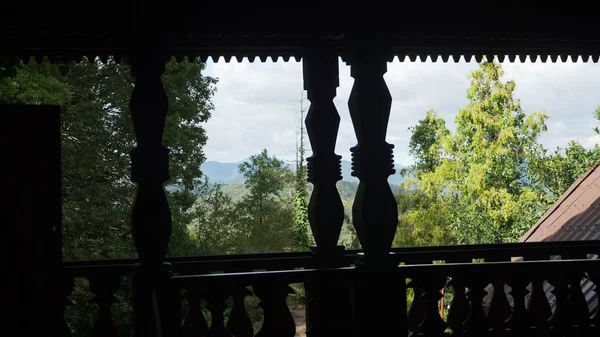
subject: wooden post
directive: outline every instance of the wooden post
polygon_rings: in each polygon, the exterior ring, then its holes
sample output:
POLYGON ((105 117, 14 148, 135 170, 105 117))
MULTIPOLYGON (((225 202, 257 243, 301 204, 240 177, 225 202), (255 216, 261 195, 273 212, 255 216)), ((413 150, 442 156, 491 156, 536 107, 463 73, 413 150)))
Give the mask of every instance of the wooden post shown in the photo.
POLYGON ((386 134, 392 99, 383 76, 387 70, 387 59, 385 50, 367 40, 361 40, 356 42, 355 49, 347 56, 351 69, 351 76, 355 79, 348 104, 358 144, 351 149, 353 174, 360 180, 353 206, 353 223, 364 252, 364 260, 358 261, 359 269, 354 289, 354 308, 356 336, 373 336, 389 334, 389 331, 397 331, 402 335, 407 333, 405 279, 390 272, 396 267, 390 257, 390 251, 398 220, 397 204, 387 180, 390 175, 395 173, 393 162, 393 145, 386 143, 386 134))
MULTIPOLYGON (((335 183, 342 179, 340 162, 341 156, 334 154, 340 120, 337 110, 333 102, 339 82, 338 56, 335 50, 322 46, 307 51, 303 59, 304 88, 311 103, 305 122, 313 154, 308 159, 308 180, 314 187, 308 206, 308 218, 316 244, 312 249, 317 267, 337 267, 343 264, 344 246, 337 245, 344 218, 344 208, 335 183)), ((347 283, 340 280, 332 280, 323 275, 319 275, 305 284, 308 301, 306 308, 307 335, 312 337, 316 336, 351 335, 351 326, 346 323, 351 314, 347 283)))
POLYGON ((160 49, 153 49, 153 43, 148 43, 139 48, 135 49, 131 56, 131 72, 135 80, 135 86, 131 98, 130 107, 137 143, 137 147, 131 151, 132 179, 137 185, 137 192, 132 212, 132 233, 141 264, 135 270, 133 283, 134 329, 136 337, 162 336, 169 335, 169 304, 173 299, 169 298, 168 281, 171 275, 168 266, 163 263, 166 254, 171 232, 171 214, 163 186, 164 182, 169 179, 168 168, 168 149, 162 145, 162 141, 168 104, 166 93, 162 83, 161 76, 165 70, 166 56, 160 49))
POLYGON ((387 70, 387 62, 384 54, 377 54, 375 46, 364 46, 350 56, 351 75, 355 80, 348 103, 351 117, 358 143, 351 149, 352 155, 352 175, 358 177, 360 182, 353 206, 353 220, 355 228, 365 254, 364 266, 370 269, 387 269, 390 265, 390 250, 397 226, 398 218, 397 204, 387 180, 390 175, 395 173, 393 162, 393 145, 385 141, 392 99, 383 76, 387 70))
POLYGON ((61 207, 61 168, 60 107, 43 105, 8 105, 0 104, 0 140, 2 144, 2 158, 4 197, 1 202, 2 208, 2 245, 6 252, 3 279, 0 283, 2 303, 5 309, 1 317, 5 319, 0 330, 3 335, 12 335, 15 331, 24 336, 42 335, 65 336, 70 332, 64 320, 64 298, 62 290, 64 286, 61 275, 62 252, 61 207))
POLYGON ((311 103, 305 122, 313 154, 307 160, 308 181, 314 185, 314 189, 311 195, 308 207, 308 213, 309 221, 316 244, 315 251, 323 263, 338 255, 340 248, 337 244, 344 219, 344 208, 335 183, 342 179, 340 162, 341 156, 334 154, 340 120, 337 110, 333 102, 339 82, 338 57, 333 51, 324 49, 311 50, 304 58, 303 63, 304 87, 307 92, 307 96, 311 103))

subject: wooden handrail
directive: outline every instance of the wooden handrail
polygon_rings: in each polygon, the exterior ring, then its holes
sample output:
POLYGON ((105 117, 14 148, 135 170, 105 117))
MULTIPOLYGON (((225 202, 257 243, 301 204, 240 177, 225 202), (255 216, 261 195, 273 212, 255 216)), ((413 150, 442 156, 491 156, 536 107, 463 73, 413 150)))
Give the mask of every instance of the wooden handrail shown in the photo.
MULTIPOLYGON (((399 266, 393 270, 389 271, 373 272, 382 276, 393 274, 400 274, 406 277, 422 274, 441 275, 451 275, 464 274, 475 271, 480 274, 493 273, 504 273, 508 275, 512 273, 553 272, 557 270, 563 273, 583 272, 600 268, 600 259, 573 259, 567 260, 532 261, 506 262, 464 263, 430 264, 420 264, 399 266)), ((221 283, 224 277, 234 283, 239 282, 246 283, 261 282, 272 277, 287 283, 303 282, 307 278, 317 275, 330 275, 334 277, 343 273, 346 280, 365 274, 359 268, 351 267, 342 267, 340 268, 314 269, 288 270, 232 273, 221 273, 177 276, 173 277, 174 282, 184 288, 192 284, 204 284, 209 285, 213 282, 221 283)))
MULTIPOLYGON (((392 248, 391 253, 396 261, 409 264, 430 263, 437 260, 460 261, 466 261, 470 259, 495 259, 508 260, 512 257, 533 256, 545 256, 575 254, 600 254, 600 241, 576 241, 570 242, 508 243, 504 244, 420 247, 392 248)), ((175 272, 188 274, 197 273, 207 273, 213 271, 247 271, 265 269, 271 270, 276 269, 313 268, 314 259, 311 252, 293 252, 289 253, 274 253, 239 255, 225 255, 178 257, 167 258, 166 261, 172 265, 175 272)), ((136 259, 124 259, 120 260, 70 261, 63 262, 63 269, 68 273, 74 276, 84 276, 92 273, 109 269, 122 274, 130 274, 134 265, 140 262, 136 259)), ((345 250, 346 265, 351 265, 362 250, 345 250)))

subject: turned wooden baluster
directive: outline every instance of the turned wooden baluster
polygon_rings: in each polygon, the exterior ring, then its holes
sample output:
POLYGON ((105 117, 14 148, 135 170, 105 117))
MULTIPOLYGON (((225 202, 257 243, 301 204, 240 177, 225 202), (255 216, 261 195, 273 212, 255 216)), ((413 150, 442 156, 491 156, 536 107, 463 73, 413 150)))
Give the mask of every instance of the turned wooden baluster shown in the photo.
POLYGON ((471 307, 470 314, 465 324, 466 330, 468 331, 469 335, 476 336, 486 333, 489 327, 488 319, 483 308, 483 297, 488 294, 485 289, 489 284, 486 275, 479 273, 471 273, 465 277, 465 284, 468 289, 467 296, 471 307))
POLYGON ((229 298, 229 294, 225 291, 221 289, 210 289, 206 294, 206 298, 208 301, 207 309, 211 312, 211 325, 206 337, 235 337, 229 333, 224 324, 224 315, 223 313, 227 306, 224 302, 229 298))
MULTIPOLYGON (((588 271, 588 275, 591 280, 595 285, 594 291, 598 299, 600 299, 600 271, 596 270, 588 271)), ((600 334, 600 300, 596 306, 594 316, 592 322, 594 326, 592 330, 594 332, 597 334, 600 334)))
POLYGON ((566 279, 568 284, 568 288, 566 300, 563 320, 566 324, 571 333, 568 334, 575 336, 582 336, 586 334, 590 321, 590 314, 587 301, 581 287, 581 281, 586 277, 584 273, 578 272, 575 272, 566 274, 566 279))
POLYGON ((283 284, 272 279, 271 281, 263 282, 253 286, 254 292, 261 300, 259 304, 263 309, 264 317, 262 327, 255 337, 294 337, 296 333, 296 329, 295 322, 291 314, 286 301, 287 295, 294 292, 287 284, 283 284))
POLYGON ((466 294, 466 289, 463 275, 454 275, 448 283, 448 286, 452 287, 453 291, 453 297, 450 306, 447 319, 448 325, 452 330, 452 336, 463 336, 465 333, 465 326, 464 324, 469 316, 470 310, 470 306, 466 294))
POLYGON ((510 288, 510 294, 513 299, 513 304, 512 313, 508 321, 508 325, 512 336, 523 336, 529 329, 529 325, 527 317, 527 311, 525 305, 526 296, 528 292, 527 288, 529 281, 526 274, 520 273, 512 273, 507 281, 510 288))
POLYGON ((118 298, 114 295, 119 289, 121 281, 119 274, 105 273, 99 273, 90 277, 90 291, 95 294, 95 297, 91 300, 98 305, 98 314, 94 326, 92 336, 97 337, 114 337, 118 336, 117 329, 111 311, 112 304, 118 302, 118 298))
POLYGON ((252 294, 250 290, 243 286, 238 286, 232 291, 233 303, 233 307, 230 314, 226 328, 230 334, 236 337, 252 337, 254 334, 252 323, 248 315, 245 305, 245 298, 252 294))
POLYGON ((203 294, 200 288, 196 286, 191 286, 185 291, 184 297, 188 303, 188 311, 182 327, 182 333, 183 337, 204 337, 208 331, 208 325, 204 316, 202 305, 203 294))
POLYGON ((335 183, 342 179, 340 162, 341 156, 335 154, 335 146, 340 122, 340 118, 333 102, 339 82, 338 57, 334 52, 325 50, 313 50, 304 57, 303 62, 304 90, 307 90, 307 96, 311 103, 306 118, 305 123, 312 151, 312 155, 307 160, 307 169, 308 181, 314 185, 308 207, 308 218, 316 244, 317 252, 319 258, 323 264, 336 257, 339 249, 337 244, 344 219, 344 208, 335 183))
MULTIPOLYGON (((590 314, 587 301, 582 289, 581 282, 588 277, 584 272, 568 272, 563 275, 563 281, 561 289, 564 294, 561 302, 558 302, 558 295, 553 291, 557 297, 557 305, 560 305, 562 310, 554 313, 560 322, 566 335, 576 336, 583 336, 592 331, 589 329, 590 319, 590 314)), ((586 259, 588 254, 564 254, 561 259, 586 259)))
POLYGON ((446 277, 437 275, 423 275, 418 282, 423 285, 424 293, 420 296, 425 300, 426 306, 426 313, 425 318, 419 327, 425 336, 443 336, 447 325, 440 315, 439 306, 439 302, 442 297, 441 291, 445 286, 447 279, 446 277))
POLYGON ((552 292, 556 299, 555 306, 555 310, 549 320, 553 328, 562 336, 582 336, 586 335, 590 321, 590 315, 587 300, 581 288, 581 281, 586 277, 584 273, 576 272, 568 272, 563 274, 552 275, 549 281, 553 287, 552 292))
POLYGON ((565 335, 570 331, 568 319, 569 315, 567 307, 569 288, 566 275, 562 273, 555 273, 549 277, 548 281, 552 286, 551 293, 554 295, 555 299, 554 311, 549 319, 550 324, 555 331, 560 335, 565 335))
POLYGON ((422 286, 417 278, 413 278, 407 285, 407 288, 413 289, 413 299, 410 307, 408 313, 407 326, 410 331, 417 335, 423 332, 421 327, 424 320, 427 314, 427 303, 423 297, 424 293, 422 286))
POLYGON ((392 99, 383 77, 387 69, 387 55, 380 47, 361 40, 349 54, 347 59, 351 66, 351 76, 355 79, 348 104, 358 144, 352 148, 352 174, 360 180, 353 206, 353 223, 364 252, 364 259, 360 265, 361 280, 355 285, 354 303, 356 336, 373 336, 387 334, 391 331, 397 331, 404 336, 407 332, 406 291, 405 279, 394 274, 384 277, 377 275, 380 271, 392 270, 397 267, 390 257, 390 250, 396 229, 398 218, 396 201, 387 180, 390 175, 394 173, 392 145, 386 142, 386 135, 392 99))
POLYGON ((490 324, 493 330, 497 332, 504 332, 507 328, 507 322, 511 315, 511 308, 505 291, 506 277, 506 273, 503 272, 492 274, 492 281, 493 291, 489 306, 489 311, 488 315, 490 324))
POLYGON ((131 73, 135 79, 135 84, 132 94, 130 108, 138 147, 131 151, 132 171, 131 180, 137 184, 137 192, 132 214, 132 230, 135 244, 142 266, 154 270, 160 269, 164 260, 171 234, 171 213, 166 197, 163 185, 169 178, 168 157, 169 150, 162 145, 162 141, 168 105, 166 93, 162 83, 161 76, 164 72, 166 59, 152 55, 132 59, 131 73))
POLYGON ((132 213, 132 232, 136 249, 140 259, 140 265, 135 271, 133 284, 135 336, 142 337, 168 335, 171 325, 168 318, 171 314, 167 307, 171 300, 167 287, 167 282, 170 277, 169 268, 163 265, 171 233, 171 214, 163 186, 169 178, 168 167, 168 149, 162 145, 163 134, 168 105, 167 97, 161 78, 165 68, 166 56, 158 50, 142 48, 134 51, 131 56, 131 72, 135 80, 135 85, 131 96, 130 109, 137 142, 137 147, 131 151, 131 163, 132 171, 131 180, 137 184, 137 191, 132 213))
MULTIPOLYGON (((464 336, 466 331, 465 323, 470 315, 470 305, 466 293, 465 275, 462 273, 455 273, 450 275, 450 279, 445 287, 452 287, 453 294, 448 312, 447 321, 448 325, 452 330, 451 336, 464 336)), ((445 259, 445 263, 472 263, 472 258, 457 257, 459 258, 449 258, 445 259)))
POLYGON ((398 214, 396 201, 387 180, 390 175, 395 173, 393 162, 393 145, 386 142, 386 135, 392 99, 383 76, 387 70, 387 64, 385 54, 379 54, 376 46, 364 46, 360 50, 350 56, 351 75, 355 80, 350 96, 348 105, 358 143, 355 147, 351 148, 352 156, 352 175, 357 177, 360 181, 353 205, 353 220, 359 240, 365 253, 365 266, 370 269, 386 269, 391 267, 390 250, 398 222, 398 214))
POLYGON ((535 326, 536 334, 541 335, 547 334, 548 329, 548 321, 551 315, 551 308, 544 290, 544 277, 538 273, 530 273, 531 285, 531 291, 526 305, 529 324, 535 326))
MULTIPOLYGON (((314 185, 308 207, 308 218, 316 244, 312 249, 319 267, 337 267, 343 263, 343 246, 337 245, 344 218, 344 208, 335 183, 342 179, 340 162, 341 156, 335 154, 335 147, 340 121, 339 115, 333 102, 339 82, 338 58, 336 52, 323 48, 308 50, 303 60, 304 88, 311 103, 305 122, 313 154, 307 160, 308 181, 314 185)), ((351 326, 345 323, 350 314, 349 297, 343 281, 335 282, 319 275, 313 279, 305 282, 307 300, 306 311, 307 333, 311 337, 349 334, 351 326)))
POLYGON ((72 276, 63 275, 60 279, 60 284, 58 288, 61 292, 57 295, 59 298, 57 302, 61 310, 56 311, 56 315, 53 319, 56 323, 56 331, 58 332, 58 336, 63 337, 71 337, 72 335, 70 328, 65 316, 65 311, 67 306, 73 304, 72 300, 69 297, 73 291, 74 287, 74 280, 72 276))
MULTIPOLYGON (((507 279, 508 271, 499 271, 487 276, 490 281, 493 289, 489 304, 488 317, 488 321, 491 327, 496 333, 496 335, 501 335, 505 333, 508 327, 508 321, 511 316, 511 309, 506 292, 505 287, 508 281, 507 279)), ((495 256, 486 258, 485 262, 510 262, 511 258, 508 256, 495 256)))

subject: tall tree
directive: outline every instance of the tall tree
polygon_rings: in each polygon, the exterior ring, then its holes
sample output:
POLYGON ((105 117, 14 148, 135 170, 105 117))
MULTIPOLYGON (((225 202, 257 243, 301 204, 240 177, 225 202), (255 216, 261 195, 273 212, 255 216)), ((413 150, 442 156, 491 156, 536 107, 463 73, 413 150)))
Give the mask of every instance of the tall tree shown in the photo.
MULTIPOLYGON (((417 125, 408 128, 412 135, 409 144, 409 154, 415 158, 415 164, 412 169, 422 173, 428 172, 432 172, 437 166, 441 164, 442 158, 442 151, 440 141, 449 134, 444 121, 434 110, 429 110, 423 120, 419 120, 417 125)), ((403 171, 406 176, 407 171, 403 171)))
POLYGON ((195 240, 197 243, 199 253, 204 254, 232 254, 238 251, 237 246, 243 239, 244 231, 239 225, 240 214, 239 209, 229 196, 225 194, 219 184, 210 184, 207 178, 204 182, 197 193, 198 197, 191 213, 193 214, 192 226, 195 231, 195 240))
POLYGON ((308 214, 307 174, 305 160, 305 129, 304 125, 305 105, 304 107, 305 100, 302 92, 299 102, 300 107, 298 111, 300 128, 296 148, 296 166, 294 192, 294 225, 293 229, 294 241, 294 249, 300 251, 310 250, 310 244, 308 214))
POLYGON ((514 241, 528 228, 547 202, 543 193, 531 187, 527 179, 527 162, 536 148, 538 135, 546 129, 545 122, 547 118, 546 112, 524 113, 518 100, 514 98, 515 82, 502 80, 503 72, 501 65, 493 62, 483 62, 478 69, 470 74, 471 83, 467 93, 468 105, 460 110, 456 118, 456 132, 447 131, 439 117, 430 112, 413 130, 411 145, 415 154, 422 156, 415 161, 422 163, 417 188, 427 202, 421 207, 408 210, 401 215, 402 220, 409 221, 414 231, 420 228, 420 223, 432 224, 439 231, 449 231, 456 243, 488 243, 514 241), (435 138, 422 136, 431 129, 435 130, 435 138))
POLYGON ((290 205, 291 194, 288 188, 292 179, 292 172, 283 161, 274 156, 270 156, 265 148, 261 153, 251 156, 249 160, 239 165, 239 171, 246 178, 245 183, 248 193, 238 205, 242 214, 241 219, 247 233, 244 242, 240 242, 241 249, 245 252, 273 252, 290 250, 293 245, 293 241, 291 229, 293 222, 293 209, 290 205))

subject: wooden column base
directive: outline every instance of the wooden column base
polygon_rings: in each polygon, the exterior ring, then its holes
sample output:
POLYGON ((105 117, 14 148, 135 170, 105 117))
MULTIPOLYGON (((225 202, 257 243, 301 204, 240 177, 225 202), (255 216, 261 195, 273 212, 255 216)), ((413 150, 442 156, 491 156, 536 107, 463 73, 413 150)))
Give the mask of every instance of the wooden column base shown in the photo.
POLYGON ((359 337, 370 336, 408 336, 406 289, 406 281, 396 273, 385 271, 375 272, 359 268, 355 279, 352 286, 353 293, 352 294, 353 301, 352 306, 352 319, 354 326, 355 336, 359 337))
POLYGON ((134 267, 133 285, 133 292, 132 297, 133 301, 134 323, 134 336, 180 336, 181 332, 181 296, 179 288, 173 286, 171 283, 172 274, 170 265, 166 263, 158 270, 142 265, 138 265, 134 267))

